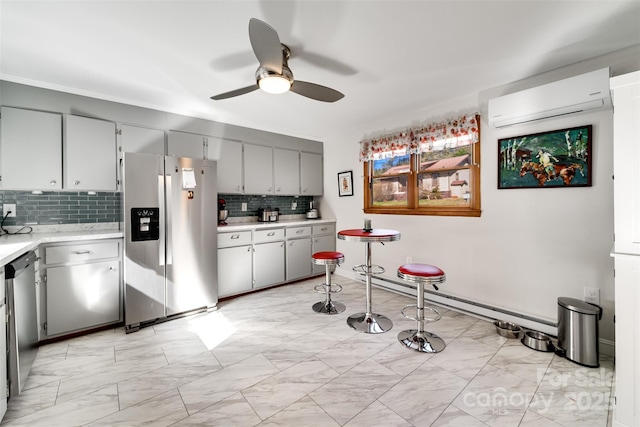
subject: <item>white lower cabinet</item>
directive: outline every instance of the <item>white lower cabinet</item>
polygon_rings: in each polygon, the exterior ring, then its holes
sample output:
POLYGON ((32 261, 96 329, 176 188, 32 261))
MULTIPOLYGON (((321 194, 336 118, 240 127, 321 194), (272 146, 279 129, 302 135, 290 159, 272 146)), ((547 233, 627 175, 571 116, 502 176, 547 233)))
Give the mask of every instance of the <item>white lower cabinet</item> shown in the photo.
POLYGON ((259 226, 252 230, 226 231, 218 233, 218 296, 225 297, 245 293, 254 290, 293 281, 324 273, 324 267, 316 268, 311 262, 311 255, 316 251, 335 251, 335 223, 315 223, 315 225, 299 225, 286 227, 266 228, 259 226))
MULTIPOLYGON (((336 239, 334 235, 329 235, 325 236, 314 236, 312 240, 312 254, 319 252, 331 251, 335 251, 336 245, 336 239)), ((316 275, 317 274, 325 273, 325 266, 313 264, 312 269, 312 274, 316 275)))
MULTIPOLYGON (((320 224, 318 225, 314 225, 312 229, 312 254, 317 252, 332 251, 336 251, 336 235, 335 224, 320 224)), ((325 273, 325 267, 322 265, 317 265, 313 264, 312 273, 314 275, 325 273)))
POLYGON ((253 253, 251 245, 222 248, 218 248, 218 297, 224 297, 252 290, 252 265, 253 253))
POLYGON ((42 323, 41 340, 118 322, 122 320, 121 310, 122 287, 120 262, 121 240, 114 240, 79 242, 68 244, 52 245, 44 247, 44 265, 41 266, 43 291, 40 296, 42 303, 40 307, 41 313, 40 319, 42 323))
POLYGON ((254 288, 259 288, 276 284, 281 283, 285 281, 285 241, 257 244, 254 245, 254 288))
POLYGON ((287 241, 286 254, 286 277, 287 281, 291 281, 307 277, 311 275, 311 238, 301 238, 287 241))
POLYGON ((83 330, 118 321, 120 310, 119 260, 114 261, 98 262, 71 266, 51 267, 47 269, 46 295, 47 323, 46 333, 48 337, 78 330, 83 330))

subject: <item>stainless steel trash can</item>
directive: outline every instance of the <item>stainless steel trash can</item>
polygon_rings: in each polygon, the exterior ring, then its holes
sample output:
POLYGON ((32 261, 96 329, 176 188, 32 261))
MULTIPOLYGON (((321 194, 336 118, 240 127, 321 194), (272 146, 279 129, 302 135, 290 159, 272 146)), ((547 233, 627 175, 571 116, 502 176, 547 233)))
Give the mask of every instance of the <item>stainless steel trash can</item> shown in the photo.
POLYGON ((561 297, 558 300, 558 339, 557 343, 563 355, 568 359, 578 364, 589 367, 599 367, 599 321, 602 316, 602 307, 573 298, 561 297))

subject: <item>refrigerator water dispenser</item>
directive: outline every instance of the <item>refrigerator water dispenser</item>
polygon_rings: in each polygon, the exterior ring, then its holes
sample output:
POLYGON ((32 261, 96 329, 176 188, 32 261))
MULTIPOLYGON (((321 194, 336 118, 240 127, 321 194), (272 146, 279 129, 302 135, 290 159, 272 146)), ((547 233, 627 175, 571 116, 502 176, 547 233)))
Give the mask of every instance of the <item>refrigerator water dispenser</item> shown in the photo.
POLYGON ((131 208, 131 240, 134 242, 138 241, 159 240, 159 208, 131 208))

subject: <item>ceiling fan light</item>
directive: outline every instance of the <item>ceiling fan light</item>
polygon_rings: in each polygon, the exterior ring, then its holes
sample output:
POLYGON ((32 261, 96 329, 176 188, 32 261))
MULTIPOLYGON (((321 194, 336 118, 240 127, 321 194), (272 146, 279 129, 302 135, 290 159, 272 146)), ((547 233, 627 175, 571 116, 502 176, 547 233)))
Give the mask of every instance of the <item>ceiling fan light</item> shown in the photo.
POLYGON ((278 76, 272 75, 261 78, 258 83, 260 88, 264 91, 271 94, 280 94, 289 91, 291 87, 291 81, 283 76, 278 76))

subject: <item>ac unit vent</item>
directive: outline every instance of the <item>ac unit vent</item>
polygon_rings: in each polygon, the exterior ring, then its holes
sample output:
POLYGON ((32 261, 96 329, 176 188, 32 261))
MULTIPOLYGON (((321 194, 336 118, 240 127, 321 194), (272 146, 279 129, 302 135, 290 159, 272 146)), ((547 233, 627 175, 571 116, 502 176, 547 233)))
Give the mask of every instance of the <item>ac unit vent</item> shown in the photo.
POLYGON ((609 86, 609 67, 536 87, 489 100, 488 106, 489 124, 496 128, 528 123, 555 117, 592 111, 611 107, 611 100, 609 86))

